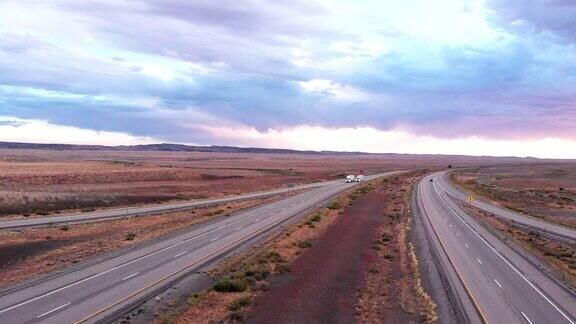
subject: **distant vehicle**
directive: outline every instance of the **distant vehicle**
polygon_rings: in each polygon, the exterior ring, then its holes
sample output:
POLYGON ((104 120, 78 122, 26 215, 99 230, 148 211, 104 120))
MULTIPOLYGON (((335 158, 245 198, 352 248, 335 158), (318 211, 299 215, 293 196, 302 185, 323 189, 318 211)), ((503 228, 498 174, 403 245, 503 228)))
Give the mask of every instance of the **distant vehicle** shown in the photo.
POLYGON ((430 182, 433 182, 433 179, 431 177, 430 182))
POLYGON ((356 176, 354 175, 347 175, 346 178, 346 183, 355 182, 356 180, 356 176))
POLYGON ((355 179, 356 182, 361 182, 365 180, 365 176, 363 175, 357 175, 355 179))

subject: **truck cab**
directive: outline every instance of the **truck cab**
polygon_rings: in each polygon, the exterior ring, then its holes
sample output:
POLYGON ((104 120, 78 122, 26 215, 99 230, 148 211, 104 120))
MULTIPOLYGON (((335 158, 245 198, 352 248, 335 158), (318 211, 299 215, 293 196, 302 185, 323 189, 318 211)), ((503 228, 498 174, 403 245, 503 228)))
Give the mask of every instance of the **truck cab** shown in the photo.
POLYGON ((346 183, 355 182, 356 178, 356 176, 354 175, 347 175, 346 178, 346 183))

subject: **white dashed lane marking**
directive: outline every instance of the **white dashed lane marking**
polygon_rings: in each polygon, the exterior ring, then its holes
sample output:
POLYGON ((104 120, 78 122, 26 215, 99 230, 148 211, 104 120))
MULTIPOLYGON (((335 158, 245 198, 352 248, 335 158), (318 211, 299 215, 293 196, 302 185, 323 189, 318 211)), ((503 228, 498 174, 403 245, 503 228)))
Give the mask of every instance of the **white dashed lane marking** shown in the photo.
POLYGON ((187 253, 189 251, 184 251, 180 253, 178 253, 178 254, 173 257, 176 258, 183 255, 187 253))
POLYGON ((494 278, 495 283, 501 288, 502 288, 502 285, 495 279, 494 278))
POLYGON ((55 308, 36 317, 39 318, 40 318, 54 312, 67 306, 71 304, 72 303, 69 303, 65 304, 61 306, 55 308))
POLYGON ((124 278, 121 280, 123 281, 133 277, 139 274, 139 272, 137 272, 124 278))

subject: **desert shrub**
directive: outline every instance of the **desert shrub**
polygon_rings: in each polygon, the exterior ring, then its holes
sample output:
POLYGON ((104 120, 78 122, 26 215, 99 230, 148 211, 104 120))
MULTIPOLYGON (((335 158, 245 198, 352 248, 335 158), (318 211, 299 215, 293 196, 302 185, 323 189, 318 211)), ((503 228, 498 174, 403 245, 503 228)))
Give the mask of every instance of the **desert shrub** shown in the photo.
POLYGON ((83 209, 80 211, 84 213, 91 212, 95 211, 95 208, 86 208, 84 209, 83 209))
POLYGON ((194 306, 201 302, 204 298, 205 297, 204 294, 196 293, 194 293, 187 301, 189 306, 194 306))
POLYGON ((385 242, 389 242, 392 238, 388 233, 384 233, 382 236, 382 241, 385 242))
POLYGON ((248 277, 252 278, 256 280, 262 280, 269 276, 270 274, 270 270, 267 266, 263 265, 258 265, 260 266, 252 266, 247 269, 244 273, 245 276, 248 277))
POLYGON ((314 222, 317 222, 321 220, 321 215, 318 213, 314 215, 310 220, 314 222))
POLYGON ((246 290, 248 286, 248 284, 245 280, 238 278, 232 279, 228 277, 225 277, 221 279, 213 286, 213 290, 220 292, 242 292, 246 290))
POLYGON ((240 297, 234 300, 229 304, 228 309, 231 311, 236 311, 251 304, 251 300, 249 296, 242 296, 244 297, 240 297))
POLYGON ((300 248, 308 248, 312 246, 312 245, 309 241, 305 240, 307 241, 299 241, 295 244, 300 248))
POLYGON ((128 241, 134 240, 136 236, 136 233, 132 232, 130 232, 125 235, 125 240, 128 241))
POLYGON ((37 215, 43 216, 46 216, 50 214, 49 212, 41 210, 39 210, 35 212, 37 215))
POLYGON ((233 322, 240 322, 244 320, 245 319, 245 315, 240 311, 232 311, 227 317, 228 321, 233 322))
POLYGON ((362 187, 357 189, 353 191, 353 193, 349 195, 350 199, 353 200, 357 199, 360 195, 366 194, 374 191, 375 189, 373 186, 369 185, 362 187))
POLYGON ((68 231, 69 230, 69 226, 67 225, 62 225, 60 228, 60 230, 64 231, 68 231))
POLYGON ((275 250, 272 250, 267 253, 267 257, 268 261, 273 262, 284 262, 284 260, 279 253, 275 250))
POLYGON ((340 202, 336 201, 332 202, 327 208, 333 210, 338 210, 342 208, 342 206, 340 202))
POLYGON ((276 263, 275 271, 280 274, 289 273, 291 270, 291 268, 289 264, 287 263, 278 263, 277 265, 276 263))

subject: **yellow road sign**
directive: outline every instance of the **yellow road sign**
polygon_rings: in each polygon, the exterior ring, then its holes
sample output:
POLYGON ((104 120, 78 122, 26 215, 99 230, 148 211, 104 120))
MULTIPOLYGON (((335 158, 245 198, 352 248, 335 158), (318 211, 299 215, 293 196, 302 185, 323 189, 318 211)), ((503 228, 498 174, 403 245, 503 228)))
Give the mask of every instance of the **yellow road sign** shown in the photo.
POLYGON ((471 203, 472 203, 472 202, 474 199, 474 197, 470 195, 468 195, 467 198, 468 202, 471 203))

